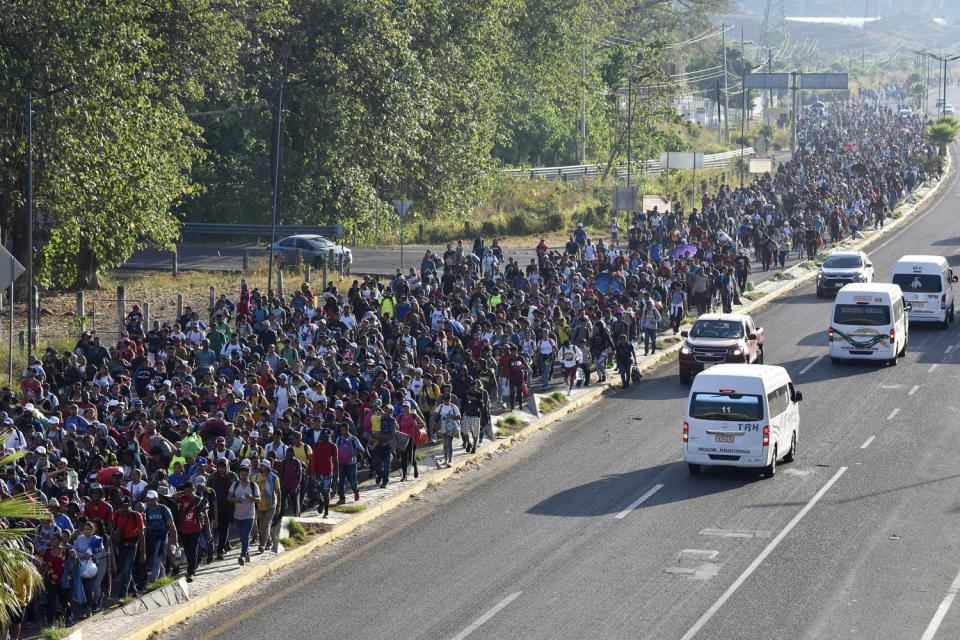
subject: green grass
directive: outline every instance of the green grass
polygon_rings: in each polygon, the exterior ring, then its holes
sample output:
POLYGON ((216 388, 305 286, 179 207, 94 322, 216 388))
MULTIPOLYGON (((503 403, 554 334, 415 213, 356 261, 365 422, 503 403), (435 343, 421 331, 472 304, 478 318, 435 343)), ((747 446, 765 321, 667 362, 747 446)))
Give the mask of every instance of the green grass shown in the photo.
POLYGON ((892 216, 892 218, 896 220, 897 219, 901 218, 903 215, 903 213, 899 211, 896 211, 892 216))
POLYGON ((301 542, 307 537, 307 531, 303 524, 294 520, 291 520, 288 525, 290 536, 299 542, 301 542))
POLYGON ((336 505, 331 507, 331 510, 342 513, 358 513, 364 511, 368 506, 364 503, 354 503, 352 504, 336 505))
POLYGON ((511 436, 523 429, 523 423, 514 414, 510 414, 497 420, 497 425, 498 429, 502 435, 511 436))
POLYGON ((423 460, 431 455, 428 453, 416 453, 416 458, 418 461, 423 460))
POLYGON ((61 640, 69 634, 69 630, 67 628, 60 626, 50 627, 43 629, 40 637, 43 640, 61 640))
POLYGON ((170 576, 161 576, 155 581, 146 586, 146 591, 151 591, 155 590, 160 589, 168 585, 177 581, 177 578, 170 576))
POLYGON ((568 400, 564 393, 559 391, 556 391, 541 398, 539 402, 539 408, 541 413, 548 413, 567 403, 568 400))
POLYGON ((296 540, 288 537, 279 538, 279 542, 284 548, 288 550, 293 548, 301 544, 301 541, 296 540))

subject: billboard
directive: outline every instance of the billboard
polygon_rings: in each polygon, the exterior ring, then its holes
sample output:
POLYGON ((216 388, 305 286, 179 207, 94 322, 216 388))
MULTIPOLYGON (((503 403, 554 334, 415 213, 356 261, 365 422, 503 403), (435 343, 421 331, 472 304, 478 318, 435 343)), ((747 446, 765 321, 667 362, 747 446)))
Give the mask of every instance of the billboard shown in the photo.
POLYGON ((660 169, 703 169, 704 154, 691 152, 660 152, 659 157, 660 169))
POLYGON ((785 89, 789 88, 789 74, 785 73, 758 73, 760 74, 746 73, 743 78, 743 87, 746 89, 785 89))
POLYGON ((848 73, 815 73, 807 74, 805 73, 800 75, 800 86, 802 89, 843 90, 848 89, 848 73))

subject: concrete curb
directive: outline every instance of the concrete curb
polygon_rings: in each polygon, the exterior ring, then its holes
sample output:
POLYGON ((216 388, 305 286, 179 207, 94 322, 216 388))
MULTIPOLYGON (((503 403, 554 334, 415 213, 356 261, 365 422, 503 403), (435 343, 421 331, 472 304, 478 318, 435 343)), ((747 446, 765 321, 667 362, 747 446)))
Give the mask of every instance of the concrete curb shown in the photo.
MULTIPOLYGON (((438 470, 422 480, 410 484, 406 489, 347 519, 332 530, 318 535, 305 544, 280 554, 270 561, 258 564, 243 574, 229 580, 185 603, 132 630, 122 637, 126 640, 147 640, 152 634, 161 632, 222 601, 262 578, 305 557, 318 548, 345 536, 431 487, 481 460, 503 446, 508 446, 535 433, 560 417, 576 412, 600 399, 607 388, 615 386, 616 382, 611 378, 605 383, 596 385, 580 397, 537 419, 517 433, 502 439, 495 440, 479 449, 476 453, 462 458, 450 468, 438 470)), ((923 207, 939 190, 951 168, 951 157, 948 153, 944 178, 897 220, 893 220, 868 238, 851 243, 850 248, 862 248, 889 234, 923 207)), ((738 313, 751 313, 768 305, 771 301, 804 285, 815 277, 816 271, 811 270, 788 281, 781 281, 776 289, 765 293, 764 297, 733 309, 738 313)), ((659 366, 663 357, 677 353, 682 345, 682 341, 666 347, 637 366, 641 372, 647 372, 659 366)), ((804 264, 791 267, 788 272, 808 270, 804 264)))

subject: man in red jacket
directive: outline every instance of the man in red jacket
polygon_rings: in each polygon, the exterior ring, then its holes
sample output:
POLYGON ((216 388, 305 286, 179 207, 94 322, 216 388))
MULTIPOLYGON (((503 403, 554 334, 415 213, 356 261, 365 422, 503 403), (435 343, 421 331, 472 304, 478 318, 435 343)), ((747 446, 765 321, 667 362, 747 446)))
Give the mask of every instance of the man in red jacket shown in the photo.
POLYGON ((318 507, 318 512, 322 512, 324 517, 328 517, 331 489, 334 475, 337 465, 337 447, 331 441, 331 432, 330 428, 324 428, 321 433, 321 441, 314 447, 310 465, 310 472, 313 477, 317 493, 318 507))

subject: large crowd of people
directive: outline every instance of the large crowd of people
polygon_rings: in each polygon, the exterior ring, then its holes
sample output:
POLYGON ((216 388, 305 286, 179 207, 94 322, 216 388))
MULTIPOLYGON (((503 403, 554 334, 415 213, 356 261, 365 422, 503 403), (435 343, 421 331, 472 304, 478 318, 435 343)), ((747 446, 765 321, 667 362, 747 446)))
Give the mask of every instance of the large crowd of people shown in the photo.
POLYGON ((45 593, 17 592, 25 606, 11 622, 76 620, 102 608, 106 598, 136 595, 163 574, 184 575, 189 582, 203 563, 230 561, 244 565, 253 554, 277 550, 281 518, 314 507, 325 516, 334 502, 359 501, 358 468, 370 476, 369 492, 419 474, 417 448, 438 443, 437 465, 450 465, 455 447, 471 450, 495 436, 493 413, 523 409, 530 394, 562 378, 566 390, 604 380, 615 366, 623 387, 635 384, 638 352, 655 353, 658 333, 677 329, 688 314, 732 308, 754 269, 783 265, 791 252, 814 257, 823 246, 882 222, 892 207, 927 177, 912 159, 923 152, 920 117, 903 118, 876 103, 854 103, 803 116, 795 158, 742 187, 723 186, 702 196, 697 207, 637 212, 622 223, 612 218, 609 237, 594 238, 579 224, 565 245, 551 247, 542 239, 528 265, 506 257, 498 241, 449 244, 442 253, 426 252, 419 267, 391 278, 358 278, 345 291, 330 283, 316 291, 306 282, 284 300, 241 282, 237 298, 222 296, 211 310, 186 309, 181 317, 144 326, 141 310, 134 306, 116 343, 85 332, 71 352, 49 350, 30 360, 17 387, 0 390, 0 433, 7 453, 27 452, 2 470, 0 497, 23 494, 49 509, 49 519, 5 524, 36 527, 29 549, 45 580, 45 593))

